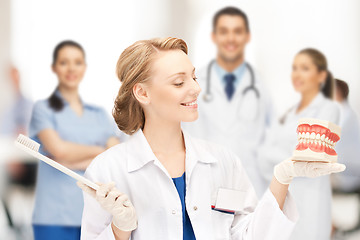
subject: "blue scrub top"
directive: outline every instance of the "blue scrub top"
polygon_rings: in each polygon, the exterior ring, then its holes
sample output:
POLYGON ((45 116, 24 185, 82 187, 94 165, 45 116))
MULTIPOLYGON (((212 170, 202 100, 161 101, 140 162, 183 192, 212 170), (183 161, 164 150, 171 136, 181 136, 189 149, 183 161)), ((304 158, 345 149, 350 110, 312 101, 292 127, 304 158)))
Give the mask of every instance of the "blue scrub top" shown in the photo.
MULTIPOLYGON (((67 101, 62 98, 61 94, 57 90, 56 94, 63 99, 64 105, 63 110, 55 112, 50 106, 47 99, 36 102, 33 108, 32 116, 29 129, 29 136, 34 140, 41 144, 37 136, 39 132, 45 129, 52 129, 56 131, 63 140, 79 144, 105 146, 108 139, 112 136, 116 136, 116 129, 115 125, 109 118, 107 113, 102 108, 83 103, 83 112, 82 116, 78 116, 70 107, 67 101)), ((76 184, 75 180, 63 173, 41 161, 40 160, 38 168, 35 198, 35 205, 33 215, 33 224, 48 225, 77 226, 81 226, 81 221, 83 206, 83 198, 81 189, 76 184)), ((40 152, 47 156, 52 157, 41 145, 40 152)), ((75 171, 83 176, 85 171, 75 171)))
POLYGON ((182 208, 183 228, 183 240, 196 240, 193 230, 188 214, 186 210, 185 199, 186 189, 185 176, 185 172, 181 177, 175 178, 173 178, 173 181, 178 192, 181 202, 182 208))

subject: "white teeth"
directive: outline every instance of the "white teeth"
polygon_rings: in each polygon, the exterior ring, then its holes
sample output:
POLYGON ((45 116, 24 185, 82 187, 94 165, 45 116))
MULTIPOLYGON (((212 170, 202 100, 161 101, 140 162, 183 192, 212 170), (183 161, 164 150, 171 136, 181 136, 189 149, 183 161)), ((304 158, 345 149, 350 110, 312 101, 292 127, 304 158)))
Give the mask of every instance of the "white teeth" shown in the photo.
POLYGON ((318 146, 325 147, 333 149, 335 148, 335 142, 330 139, 324 134, 323 135, 317 134, 314 132, 311 133, 307 132, 299 132, 298 135, 298 141, 299 143, 310 144, 318 144, 318 146))
POLYGON ((314 132, 313 131, 310 135, 310 139, 314 140, 316 136, 314 132))
POLYGON ((195 100, 194 102, 188 103, 183 104, 183 105, 188 106, 192 106, 196 104, 197 102, 195 100))
POLYGON ((324 141, 325 139, 325 135, 324 133, 321 137, 321 141, 324 141))

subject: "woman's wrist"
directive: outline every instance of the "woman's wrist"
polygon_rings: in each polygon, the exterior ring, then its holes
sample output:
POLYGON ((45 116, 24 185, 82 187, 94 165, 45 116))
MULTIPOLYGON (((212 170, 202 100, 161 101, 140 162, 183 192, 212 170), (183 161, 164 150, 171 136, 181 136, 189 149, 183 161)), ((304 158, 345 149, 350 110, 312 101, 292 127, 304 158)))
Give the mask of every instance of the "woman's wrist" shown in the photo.
POLYGON ((112 223, 111 224, 112 230, 116 240, 126 240, 130 239, 130 238, 132 231, 123 231, 118 228, 112 223))
POLYGON ((274 176, 270 184, 270 190, 274 196, 279 205, 280 209, 283 209, 288 190, 289 184, 283 184, 278 181, 275 176, 274 176))

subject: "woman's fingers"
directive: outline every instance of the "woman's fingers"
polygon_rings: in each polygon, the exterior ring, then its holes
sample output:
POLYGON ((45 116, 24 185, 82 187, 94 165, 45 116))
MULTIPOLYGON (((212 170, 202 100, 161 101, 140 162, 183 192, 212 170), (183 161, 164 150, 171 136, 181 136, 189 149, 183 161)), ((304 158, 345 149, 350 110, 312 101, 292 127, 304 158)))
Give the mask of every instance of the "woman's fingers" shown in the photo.
POLYGON ((307 170, 312 172, 312 174, 310 173, 309 175, 313 175, 314 177, 319 176, 327 175, 332 173, 336 173, 344 171, 346 168, 347 167, 343 164, 335 163, 326 163, 310 162, 312 163, 308 163, 309 170, 307 170))
POLYGON ((336 173, 344 171, 346 168, 347 167, 343 164, 337 163, 333 163, 332 166, 333 173, 336 173))
POLYGON ((77 183, 78 187, 80 187, 83 191, 87 193, 93 197, 97 196, 96 195, 96 190, 94 190, 94 189, 79 181, 77 183))
POLYGON ((127 195, 125 194, 121 194, 123 195, 120 195, 116 201, 120 203, 125 207, 130 207, 131 205, 131 204, 130 200, 129 200, 127 195))
POLYGON ((100 198, 106 198, 109 192, 115 187, 115 183, 113 182, 111 182, 106 184, 98 183, 97 183, 99 186, 99 188, 96 192, 96 198, 102 199, 100 198))

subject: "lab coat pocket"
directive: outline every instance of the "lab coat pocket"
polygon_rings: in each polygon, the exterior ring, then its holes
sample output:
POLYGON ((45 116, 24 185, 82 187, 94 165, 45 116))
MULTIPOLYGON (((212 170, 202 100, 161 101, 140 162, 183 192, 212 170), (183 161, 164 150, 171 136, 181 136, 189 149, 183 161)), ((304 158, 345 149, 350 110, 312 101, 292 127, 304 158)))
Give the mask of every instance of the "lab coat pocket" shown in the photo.
POLYGON ((212 206, 212 220, 213 222, 215 239, 230 239, 230 232, 231 226, 234 220, 235 212, 240 210, 244 207, 246 194, 245 192, 231 189, 219 188, 217 191, 215 205, 212 206))
POLYGON ((230 231, 232 223, 234 219, 234 214, 232 213, 228 213, 214 209, 212 207, 211 213, 213 226, 214 234, 214 239, 219 240, 226 240, 230 239, 230 231))

